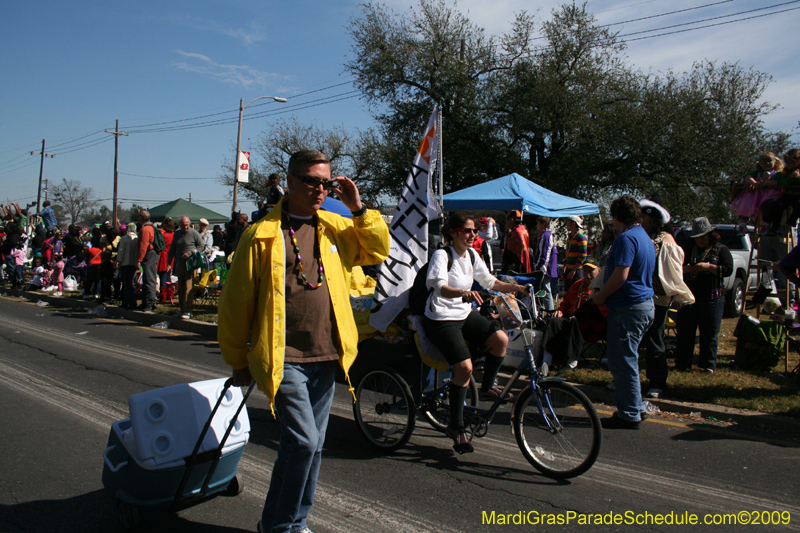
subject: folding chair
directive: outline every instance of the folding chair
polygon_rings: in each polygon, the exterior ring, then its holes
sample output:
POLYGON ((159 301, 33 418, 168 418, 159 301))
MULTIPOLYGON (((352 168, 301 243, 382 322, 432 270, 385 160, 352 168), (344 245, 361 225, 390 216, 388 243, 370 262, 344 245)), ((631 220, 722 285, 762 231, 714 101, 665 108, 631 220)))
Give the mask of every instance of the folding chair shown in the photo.
POLYGON ((199 303, 217 305, 218 301, 218 291, 214 290, 212 287, 217 284, 217 270, 203 270, 200 275, 197 282, 193 288, 195 291, 196 298, 199 303))

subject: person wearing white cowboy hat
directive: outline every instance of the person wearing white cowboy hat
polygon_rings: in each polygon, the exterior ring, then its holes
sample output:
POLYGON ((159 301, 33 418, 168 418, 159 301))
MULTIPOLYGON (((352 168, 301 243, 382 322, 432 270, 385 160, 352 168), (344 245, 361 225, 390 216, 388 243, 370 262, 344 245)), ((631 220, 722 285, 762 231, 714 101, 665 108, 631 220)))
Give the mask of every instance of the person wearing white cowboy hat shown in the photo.
POLYGON ((693 221, 691 230, 687 232, 689 237, 694 240, 694 246, 684 261, 684 279, 695 298, 695 303, 678 310, 675 370, 690 370, 692 366, 696 332, 699 328, 699 351, 698 366, 707 374, 712 374, 716 367, 718 338, 725 302, 725 296, 723 290, 723 279, 733 273, 733 258, 728 248, 717 242, 716 229, 705 217, 699 217, 693 221))
POLYGON ((566 227, 569 233, 568 245, 563 277, 564 281, 564 290, 568 291, 573 284, 583 278, 582 266, 588 254, 588 237, 582 232, 583 226, 581 217, 576 215, 571 215, 567 217, 566 227))
POLYGON ((660 196, 656 195, 639 201, 642 211, 642 226, 653 241, 656 251, 656 268, 653 274, 653 281, 655 312, 654 321, 641 341, 645 348, 646 367, 646 376, 650 383, 650 388, 645 396, 651 398, 661 398, 667 387, 668 365, 663 337, 668 310, 673 303, 680 306, 693 304, 695 300, 689 288, 683 280, 683 271, 684 253, 670 232, 663 229, 671 219, 669 212, 663 207, 660 196))

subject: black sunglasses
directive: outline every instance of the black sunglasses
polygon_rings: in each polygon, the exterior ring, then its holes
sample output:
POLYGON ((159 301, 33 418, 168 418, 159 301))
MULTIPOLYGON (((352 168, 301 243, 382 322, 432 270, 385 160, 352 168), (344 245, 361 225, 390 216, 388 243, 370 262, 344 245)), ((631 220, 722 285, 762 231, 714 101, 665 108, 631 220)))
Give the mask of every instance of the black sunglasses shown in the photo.
POLYGON ((316 177, 312 176, 299 176, 298 174, 297 178, 301 180, 305 184, 311 186, 312 188, 316 188, 322 185, 325 190, 329 190, 332 188, 338 188, 338 183, 333 180, 322 180, 316 177))

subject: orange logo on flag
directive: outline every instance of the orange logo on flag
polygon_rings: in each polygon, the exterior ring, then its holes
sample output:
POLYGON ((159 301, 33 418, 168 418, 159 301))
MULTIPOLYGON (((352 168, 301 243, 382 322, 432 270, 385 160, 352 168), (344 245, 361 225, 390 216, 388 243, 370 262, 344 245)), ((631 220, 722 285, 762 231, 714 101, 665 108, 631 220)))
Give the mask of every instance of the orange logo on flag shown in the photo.
POLYGON ((430 153, 431 145, 430 147, 431 140, 435 135, 435 127, 432 127, 427 133, 424 137, 419 148, 419 153, 428 164, 430 164, 430 153))

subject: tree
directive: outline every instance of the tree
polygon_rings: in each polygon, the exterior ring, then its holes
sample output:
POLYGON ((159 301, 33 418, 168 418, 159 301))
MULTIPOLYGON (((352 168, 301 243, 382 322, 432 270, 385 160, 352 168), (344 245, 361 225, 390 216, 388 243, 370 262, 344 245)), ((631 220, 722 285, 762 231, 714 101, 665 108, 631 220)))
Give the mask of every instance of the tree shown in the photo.
MULTIPOLYGON (((106 221, 113 222, 113 212, 108 206, 95 204, 92 208, 87 210, 83 217, 84 221, 87 226, 104 223, 106 221)), ((126 224, 129 222, 136 222, 139 211, 146 208, 133 203, 130 209, 124 208, 122 204, 118 204, 117 214, 120 224, 126 224)))
POLYGON ((92 189, 81 187, 80 181, 63 179, 61 184, 53 185, 53 201, 58 203, 63 206, 70 216, 72 225, 81 221, 81 217, 84 212, 93 207, 96 203, 92 189))
POLYGON ((99 224, 101 225, 106 221, 112 222, 113 212, 107 205, 97 205, 97 204, 89 209, 88 208, 83 216, 83 221, 86 225, 88 227, 94 226, 99 224))
POLYGON ((534 17, 521 12, 508 33, 492 39, 444 0, 421 0, 419 6, 400 18, 380 4, 368 3, 350 26, 355 58, 346 65, 379 121, 378 134, 364 140, 375 157, 366 165, 372 180, 386 191, 398 191, 433 103, 441 104, 443 115, 445 190, 452 191, 515 171, 556 192, 596 202, 601 195, 628 193, 642 197, 658 191, 678 217, 685 220, 704 215, 719 221, 728 217, 729 183, 751 169, 759 151, 784 147, 789 135, 764 131, 763 118, 776 107, 760 100, 771 79, 767 74, 728 63, 697 62, 688 73, 647 74, 632 67, 623 59, 624 46, 608 28, 599 26, 583 4, 568 3, 553 11, 551 18, 540 24, 541 41, 536 39, 534 17))
MULTIPOLYGON (((251 169, 248 183, 239 183, 240 193, 247 198, 257 203, 265 199, 269 191, 268 176, 275 173, 285 176, 288 171, 288 163, 292 154, 302 149, 315 149, 326 155, 331 160, 331 171, 333 176, 346 175, 358 182, 366 175, 363 164, 356 164, 356 153, 361 145, 354 140, 354 136, 359 136, 360 132, 349 133, 341 126, 323 128, 312 122, 306 124, 302 123, 295 117, 276 121, 274 126, 260 134, 253 150, 261 160, 251 160, 251 169)), ((233 171, 232 160, 227 160, 222 167, 225 172, 219 178, 221 183, 233 187, 233 171)), ((358 160, 368 156, 362 151, 358 160)), ((367 195, 362 189, 362 194, 367 195)))
MULTIPOLYGON (((592 184, 586 178, 602 179, 625 164, 627 153, 625 130, 630 127, 640 83, 637 76, 625 66, 619 56, 625 47, 608 28, 600 27, 582 5, 569 4, 554 12, 552 19, 542 24, 544 44, 517 58, 511 68, 495 73, 492 80, 495 120, 506 133, 510 143, 518 149, 525 167, 523 174, 551 190, 581 195, 581 190, 592 184)), ((516 26, 527 24, 522 20, 518 20, 516 26)))
POLYGON ((445 162, 445 189, 450 190, 474 184, 518 168, 518 158, 488 114, 489 74, 511 67, 514 59, 529 49, 530 19, 523 15, 515 33, 499 38, 489 37, 466 17, 440 0, 421 0, 419 7, 402 16, 396 16, 382 4, 370 3, 362 6, 362 17, 350 21, 349 31, 353 39, 354 59, 345 65, 356 79, 355 83, 372 107, 380 110, 375 117, 380 125, 378 132, 363 140, 368 143, 378 140, 385 146, 380 154, 387 159, 374 162, 372 179, 386 192, 400 191, 434 103, 441 106, 447 138, 445 162))

